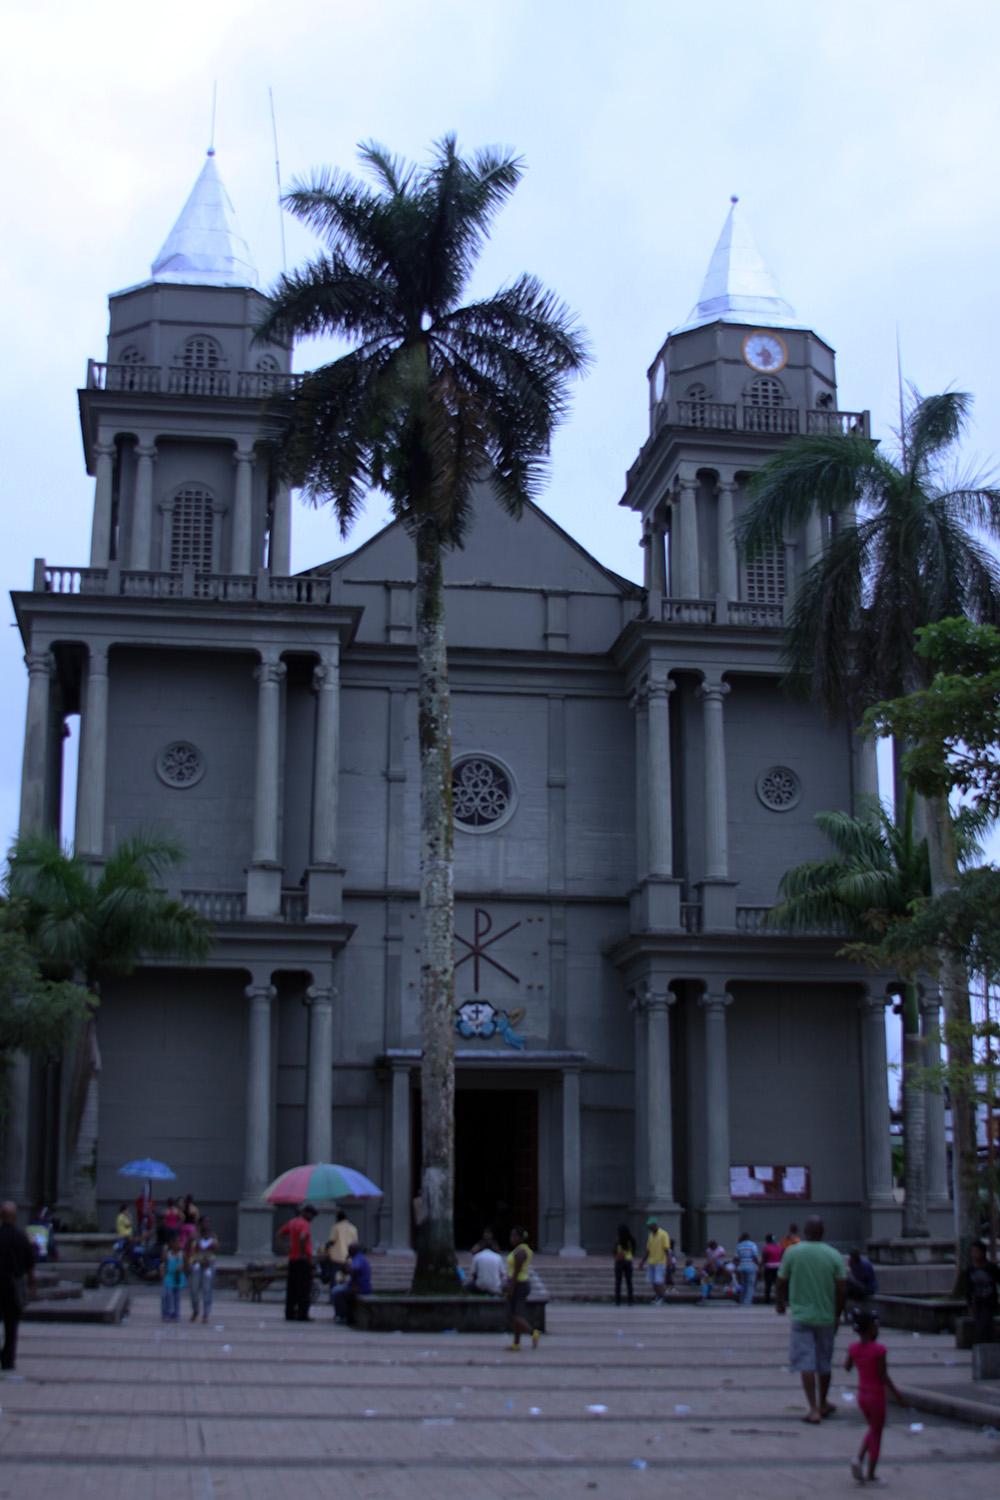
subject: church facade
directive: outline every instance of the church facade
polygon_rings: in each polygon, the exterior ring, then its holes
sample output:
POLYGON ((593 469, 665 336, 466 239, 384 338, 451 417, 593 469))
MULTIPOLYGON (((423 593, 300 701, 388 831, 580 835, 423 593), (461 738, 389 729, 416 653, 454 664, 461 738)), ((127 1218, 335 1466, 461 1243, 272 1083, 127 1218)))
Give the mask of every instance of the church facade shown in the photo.
MULTIPOLYGON (((514 523, 482 489, 469 542, 446 562, 456 831, 456 1232, 462 1246, 489 1224, 526 1223, 539 1247, 575 1254, 608 1247, 616 1224, 655 1213, 686 1246, 774 1230, 818 1210, 839 1242, 894 1232, 883 986, 838 958, 835 934, 787 935, 765 924, 784 870, 825 850, 813 816, 877 789, 873 750, 780 687, 782 618, 797 579, 826 542, 828 517, 748 567, 730 536, 752 473, 796 433, 868 431, 868 415, 838 410, 833 350, 777 294, 734 202, 692 316, 668 337, 650 368, 650 431, 620 500, 642 520, 643 587, 610 572, 535 506, 514 523)), ((64 718, 81 715, 75 849, 97 865, 122 838, 150 829, 171 833, 186 850, 174 889, 213 924, 213 953, 194 969, 155 963, 103 987, 99 1015, 97 1191, 103 1223, 123 1193, 116 1167, 136 1154, 162 1158, 241 1252, 268 1251, 274 1223, 260 1195, 273 1174, 306 1160, 342 1160, 378 1181, 385 1197, 358 1210, 369 1242, 397 1251, 410 1247, 419 1157, 418 767, 412 543, 397 524, 337 561, 290 574, 290 497, 273 466, 265 399, 293 379, 289 350, 252 343, 262 294, 211 157, 147 282, 111 297, 107 360, 91 363, 80 403, 86 466, 96 480, 91 555, 86 566, 37 563, 31 588, 13 596, 29 674, 21 830, 59 828, 64 718)), ((60 1069, 20 1066, 4 1164, 8 1190, 22 1200, 67 1201, 70 1165, 60 1069)), ((947 1210, 943 1120, 936 1119, 929 1162, 933 1218, 947 1210)))

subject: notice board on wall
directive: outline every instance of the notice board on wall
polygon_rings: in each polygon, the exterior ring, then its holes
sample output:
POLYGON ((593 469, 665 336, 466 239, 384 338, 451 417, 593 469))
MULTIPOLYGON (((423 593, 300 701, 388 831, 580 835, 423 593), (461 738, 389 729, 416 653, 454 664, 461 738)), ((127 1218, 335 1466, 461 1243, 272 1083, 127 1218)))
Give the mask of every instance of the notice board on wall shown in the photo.
POLYGON ((804 1165, 773 1164, 769 1165, 755 1164, 751 1165, 731 1165, 730 1170, 730 1195, 734 1200, 757 1201, 808 1201, 811 1197, 811 1185, 810 1168, 804 1165))

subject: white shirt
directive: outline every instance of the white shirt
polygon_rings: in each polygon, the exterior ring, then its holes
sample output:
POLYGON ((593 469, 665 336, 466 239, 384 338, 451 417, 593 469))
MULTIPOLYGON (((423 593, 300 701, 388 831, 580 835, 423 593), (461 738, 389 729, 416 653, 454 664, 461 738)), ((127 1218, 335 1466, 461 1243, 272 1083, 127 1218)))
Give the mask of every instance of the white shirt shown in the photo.
POLYGON ((477 1289, 493 1294, 498 1294, 503 1290, 504 1272, 502 1257, 497 1253, 487 1247, 474 1254, 472 1262, 473 1280, 477 1289))

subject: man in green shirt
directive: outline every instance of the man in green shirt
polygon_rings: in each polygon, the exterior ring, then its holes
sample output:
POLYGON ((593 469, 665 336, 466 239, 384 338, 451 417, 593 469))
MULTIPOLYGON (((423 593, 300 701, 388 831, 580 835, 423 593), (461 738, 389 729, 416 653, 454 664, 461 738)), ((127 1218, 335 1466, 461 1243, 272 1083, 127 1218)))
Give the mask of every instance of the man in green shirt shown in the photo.
POLYGON ((776 1312, 782 1316, 790 1305, 792 1318, 790 1337, 789 1369, 799 1374, 810 1410, 802 1420, 814 1426, 835 1413, 835 1408, 828 1400, 835 1332, 846 1301, 846 1267, 841 1253, 823 1242, 824 1226, 820 1217, 812 1216, 804 1222, 804 1241, 786 1248, 779 1268, 776 1284, 776 1312))

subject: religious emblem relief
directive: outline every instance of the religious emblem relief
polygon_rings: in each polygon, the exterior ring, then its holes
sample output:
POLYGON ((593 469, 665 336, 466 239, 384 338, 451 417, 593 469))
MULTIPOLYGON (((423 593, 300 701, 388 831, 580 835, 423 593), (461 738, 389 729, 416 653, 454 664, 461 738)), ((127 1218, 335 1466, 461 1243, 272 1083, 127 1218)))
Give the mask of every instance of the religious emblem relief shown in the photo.
POLYGON ((771 811, 783 812, 793 809, 798 803, 801 796, 801 783, 796 772, 785 766, 776 765, 768 768, 759 775, 756 782, 756 793, 762 804, 771 811))
POLYGON ((516 804, 516 789, 513 773, 494 756, 476 753, 460 756, 454 763, 452 773, 453 816, 456 827, 467 833, 483 833, 502 827, 513 814, 516 804))
POLYGON ((523 1051, 527 1040, 513 1029, 524 1019, 525 1008, 502 1009, 480 994, 483 981, 489 982, 491 975, 500 975, 520 986, 520 976, 496 955, 495 946, 523 926, 520 919, 495 931, 492 917, 484 908, 474 909, 471 937, 466 937, 456 930, 455 935, 457 950, 455 962, 455 978, 470 979, 474 997, 462 1002, 455 1011, 455 1029, 460 1037, 488 1039, 498 1035, 510 1046, 523 1051), (465 964, 472 965, 469 970, 462 974, 465 964))
POLYGON ((159 779, 168 786, 177 789, 187 789, 197 784, 202 778, 205 772, 205 761, 199 749, 192 743, 185 741, 175 741, 165 746, 156 757, 155 768, 159 779))

